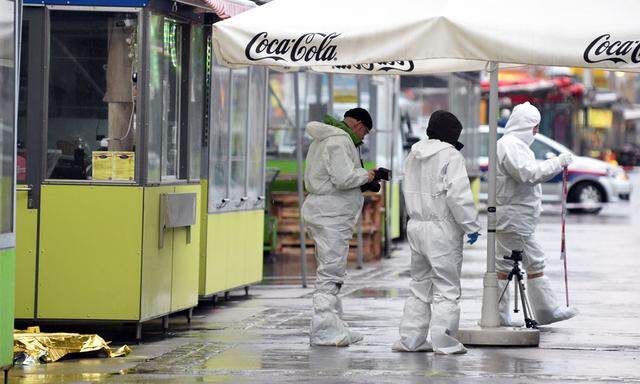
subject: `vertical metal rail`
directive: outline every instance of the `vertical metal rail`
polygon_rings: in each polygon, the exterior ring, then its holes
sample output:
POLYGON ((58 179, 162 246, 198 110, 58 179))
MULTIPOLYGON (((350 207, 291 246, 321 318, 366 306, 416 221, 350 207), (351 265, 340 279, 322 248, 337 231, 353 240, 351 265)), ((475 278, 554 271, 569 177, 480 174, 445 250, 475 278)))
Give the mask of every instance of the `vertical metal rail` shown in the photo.
POLYGON ((304 199, 303 166, 303 134, 300 111, 299 100, 300 102, 299 91, 299 73, 294 73, 294 93, 296 134, 297 142, 296 148, 297 168, 297 182, 299 209, 299 220, 301 260, 301 273, 302 287, 307 288, 307 269, 306 246, 306 240, 305 229, 302 212, 302 207, 304 199))
MULTIPOLYGON (((361 210, 359 217, 357 225, 357 269, 362 269, 364 264, 363 243, 363 213, 361 210)), ((361 83, 360 78, 357 78, 356 85, 357 83, 357 106, 361 108, 361 83)))

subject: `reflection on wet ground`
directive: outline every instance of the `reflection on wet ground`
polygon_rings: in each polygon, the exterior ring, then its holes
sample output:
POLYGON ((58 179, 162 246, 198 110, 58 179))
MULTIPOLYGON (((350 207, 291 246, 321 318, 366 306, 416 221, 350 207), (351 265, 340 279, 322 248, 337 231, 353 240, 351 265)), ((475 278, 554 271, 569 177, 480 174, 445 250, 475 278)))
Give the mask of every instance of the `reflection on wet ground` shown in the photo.
MULTIPOLYGON (((301 288, 297 280, 282 279, 282 285, 273 285, 274 281, 252 288, 247 298, 242 291, 232 292, 226 300, 202 303, 196 310, 191 324, 182 316, 171 317, 171 332, 163 338, 159 321, 144 327, 144 343, 133 347, 133 353, 125 358, 107 359, 72 359, 47 365, 13 368, 9 383, 252 383, 489 383, 493 384, 545 382, 640 382, 640 312, 638 266, 640 200, 637 192, 630 205, 615 212, 604 211, 598 216, 571 216, 567 227, 571 301, 582 313, 572 320, 541 328, 540 348, 470 348, 465 356, 438 356, 431 353, 396 354, 389 348, 398 336, 398 328, 405 298, 409 293, 409 250, 407 244, 401 243, 391 259, 367 265, 361 270, 352 269, 342 290, 345 321, 355 330, 364 334, 364 341, 346 348, 310 347, 308 337, 312 287, 301 288)), ((461 328, 473 326, 478 322, 482 300, 482 279, 485 266, 486 240, 484 236, 473 246, 465 248, 462 277, 461 328)), ((546 275, 552 280, 558 296, 562 297, 562 265, 559 259, 559 216, 551 213, 542 217, 537 238, 547 253, 546 275)), ((277 267, 272 259, 264 264, 269 276, 299 276, 300 263, 277 267)), ((126 331, 122 337, 108 337, 119 345, 129 340, 126 331)), ((309 275, 315 269, 310 258, 309 275)), ((636 192, 640 189, 636 177, 636 192)))

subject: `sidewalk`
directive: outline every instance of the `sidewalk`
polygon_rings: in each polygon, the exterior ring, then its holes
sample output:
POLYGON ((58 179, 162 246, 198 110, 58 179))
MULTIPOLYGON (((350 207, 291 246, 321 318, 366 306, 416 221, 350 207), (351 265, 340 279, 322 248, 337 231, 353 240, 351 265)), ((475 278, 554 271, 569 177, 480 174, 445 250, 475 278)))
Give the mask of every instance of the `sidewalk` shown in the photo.
MULTIPOLYGON (((172 335, 165 339, 150 336, 126 358, 73 360, 30 368, 14 368, 10 383, 40 383, 104 381, 118 383, 358 383, 458 383, 567 382, 584 381, 607 382, 640 382, 640 309, 638 272, 640 241, 637 231, 638 212, 632 216, 571 216, 568 225, 568 243, 571 277, 571 299, 582 313, 572 320, 542 328, 540 348, 469 348, 468 354, 457 356, 436 356, 432 353, 395 354, 390 348, 397 335, 404 299, 408 293, 409 250, 407 244, 401 244, 390 259, 366 266, 362 271, 351 271, 342 292, 346 319, 353 328, 366 336, 363 341, 347 348, 309 347, 308 334, 312 289, 289 285, 264 285, 251 288, 251 299, 245 299, 242 292, 232 293, 230 300, 214 307, 205 304, 197 309, 191 326, 179 316, 171 320, 172 335)), ((480 316, 482 278, 485 267, 485 240, 484 235, 477 244, 465 250, 463 273, 462 327, 474 325, 480 316)), ((558 254, 559 242, 558 217, 544 217, 539 229, 539 240, 548 253, 547 273, 557 289, 559 299, 563 298, 561 266, 558 254)))

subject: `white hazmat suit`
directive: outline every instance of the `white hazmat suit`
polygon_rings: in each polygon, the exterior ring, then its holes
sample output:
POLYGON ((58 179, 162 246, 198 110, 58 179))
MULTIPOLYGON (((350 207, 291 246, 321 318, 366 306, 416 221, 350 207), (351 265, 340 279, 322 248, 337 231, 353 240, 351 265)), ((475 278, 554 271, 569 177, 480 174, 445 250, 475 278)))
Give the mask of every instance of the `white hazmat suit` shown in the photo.
POLYGON ((304 202, 302 209, 303 219, 307 230, 315 242, 317 263, 316 289, 313 296, 313 312, 310 334, 310 344, 315 345, 346 346, 362 339, 360 335, 350 330, 342 318, 342 305, 338 294, 345 278, 349 245, 363 205, 363 196, 359 187, 368 181, 368 172, 361 165, 358 152, 351 138, 345 131, 330 125, 318 122, 309 122, 306 131, 314 139, 307 154, 305 173, 305 187, 309 193, 304 202))
POLYGON ((450 354, 467 352, 465 347, 453 337, 458 330, 460 310, 458 302, 461 294, 460 279, 464 235, 478 232, 480 228, 463 157, 452 145, 439 140, 424 139, 413 145, 405 163, 403 192, 409 217, 407 228, 408 238, 411 250, 411 295, 406 301, 400 329, 400 340, 394 344, 393 349, 399 351, 428 351, 432 349, 437 353, 450 354), (426 339, 429 329, 431 343, 426 339))
MULTIPOLYGON (((544 182, 560 172, 563 166, 567 165, 572 161, 571 153, 564 153, 556 157, 543 161, 536 161, 533 151, 529 147, 534 141, 533 128, 540 123, 541 117, 538 109, 527 102, 515 107, 505 127, 505 134, 497 143, 497 183, 496 190, 497 212, 497 227, 496 268, 499 273, 506 274, 512 267, 512 261, 502 259, 514 249, 524 250, 523 266, 528 276, 537 275, 541 277, 529 278, 527 282, 528 293, 535 319, 540 324, 548 324, 575 316, 577 310, 559 306, 550 287, 548 279, 542 275, 545 265, 544 252, 536 240, 534 233, 542 210, 541 199, 542 195, 540 183, 544 182)), ((510 317, 509 292, 506 292, 499 305, 500 315, 502 325, 522 325, 511 321, 510 317)), ((499 291, 502 292, 507 280, 499 280, 499 291)))

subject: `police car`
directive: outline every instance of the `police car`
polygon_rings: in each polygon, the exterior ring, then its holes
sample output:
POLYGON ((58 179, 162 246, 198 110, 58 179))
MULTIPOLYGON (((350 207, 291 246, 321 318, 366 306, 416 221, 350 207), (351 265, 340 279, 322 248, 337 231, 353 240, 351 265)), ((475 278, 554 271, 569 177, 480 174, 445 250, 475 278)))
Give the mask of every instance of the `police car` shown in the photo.
MULTIPOLYGON (((605 203, 611 203, 629 200, 632 189, 632 185, 623 168, 603 161, 587 157, 575 155, 569 148, 539 133, 530 147, 534 154, 537 161, 542 161, 557 156, 561 153, 568 152, 573 154, 575 160, 568 166, 568 195, 567 206, 569 211, 596 214, 600 211, 605 203)), ((482 146, 480 152, 479 165, 482 173, 480 199, 486 202, 487 192, 486 173, 488 169, 488 126, 480 126, 478 130, 481 136, 480 142, 482 146)), ((562 173, 542 184, 543 203, 558 204, 562 202, 562 173)), ((498 128, 498 139, 502 136, 504 129, 498 128)))

